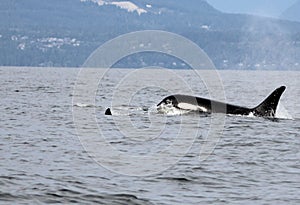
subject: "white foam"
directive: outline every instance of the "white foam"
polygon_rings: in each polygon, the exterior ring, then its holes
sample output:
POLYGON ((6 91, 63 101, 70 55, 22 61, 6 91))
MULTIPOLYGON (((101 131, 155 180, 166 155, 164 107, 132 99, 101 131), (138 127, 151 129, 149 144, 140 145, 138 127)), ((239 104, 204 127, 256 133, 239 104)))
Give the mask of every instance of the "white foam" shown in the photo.
POLYGON ((247 116, 251 118, 254 118, 255 116, 253 112, 250 112, 247 116))
POLYGON ((172 105, 171 104, 165 105, 167 104, 162 104, 158 107, 157 108, 158 112, 162 114, 173 116, 178 115, 182 115, 190 112, 192 110, 183 110, 176 108, 172 105))
POLYGON ((275 116, 276 118, 285 119, 292 119, 290 120, 294 119, 292 116, 285 108, 281 103, 279 103, 276 111, 275 116))
POLYGON ((94 105, 81 103, 78 103, 73 106, 80 107, 94 107, 94 105))

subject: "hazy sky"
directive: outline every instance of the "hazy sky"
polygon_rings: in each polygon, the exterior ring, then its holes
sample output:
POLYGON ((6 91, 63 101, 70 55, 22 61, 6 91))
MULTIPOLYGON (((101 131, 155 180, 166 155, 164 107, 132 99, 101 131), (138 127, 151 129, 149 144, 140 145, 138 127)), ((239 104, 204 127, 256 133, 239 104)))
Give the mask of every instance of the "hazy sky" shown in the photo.
POLYGON ((294 4, 297 0, 207 0, 207 2, 214 6, 216 8, 220 10, 225 12, 236 13, 244 13, 261 15, 263 16, 278 17, 282 14, 281 13, 294 4))

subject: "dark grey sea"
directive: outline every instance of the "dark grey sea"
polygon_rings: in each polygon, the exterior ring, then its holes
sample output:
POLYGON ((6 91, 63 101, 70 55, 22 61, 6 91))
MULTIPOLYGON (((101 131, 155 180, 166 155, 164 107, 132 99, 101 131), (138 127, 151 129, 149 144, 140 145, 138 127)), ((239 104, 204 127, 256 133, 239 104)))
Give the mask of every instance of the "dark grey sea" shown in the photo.
POLYGON ((215 77, 222 82, 223 93, 227 102, 252 108, 257 105, 274 90, 283 84, 288 87, 282 96, 275 120, 246 116, 175 115, 166 116, 156 112, 155 105, 168 94, 192 94, 208 98, 214 95, 207 88, 207 82, 192 70, 167 70, 148 69, 149 75, 132 69, 110 69, 104 72, 95 83, 96 89, 83 86, 90 83, 78 78, 80 69, 72 68, 40 68, 0 67, 0 204, 155 204, 160 205, 177 204, 300 204, 300 72, 276 71, 218 71, 215 77), (113 116, 104 116, 107 107, 112 107, 113 116))

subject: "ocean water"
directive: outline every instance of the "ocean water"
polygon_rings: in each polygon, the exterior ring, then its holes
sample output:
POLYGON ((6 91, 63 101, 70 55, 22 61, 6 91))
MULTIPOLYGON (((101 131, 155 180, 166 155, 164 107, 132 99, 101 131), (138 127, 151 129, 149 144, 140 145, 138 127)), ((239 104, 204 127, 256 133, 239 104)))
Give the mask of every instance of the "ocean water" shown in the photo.
POLYGON ((164 97, 172 93, 183 94, 194 94, 198 96, 209 97, 215 95, 206 87, 209 83, 191 70, 166 71, 149 69, 147 74, 134 70, 118 69, 103 70, 100 76, 95 70, 83 78, 78 78, 80 69, 66 68, 24 68, 0 67, 0 108, 1 112, 0 127, 0 204, 43 204, 47 203, 84 204, 249 204, 300 204, 300 72, 272 71, 219 71, 213 80, 221 81, 224 96, 213 96, 234 104, 252 107, 257 105, 274 90, 281 85, 286 85, 287 89, 282 96, 275 120, 247 116, 199 115, 181 115, 165 116, 156 112, 155 106, 164 97), (112 106, 113 116, 104 116, 104 110, 112 106), (94 84, 85 79, 98 79, 94 84), (84 84, 96 86, 90 87, 84 84))

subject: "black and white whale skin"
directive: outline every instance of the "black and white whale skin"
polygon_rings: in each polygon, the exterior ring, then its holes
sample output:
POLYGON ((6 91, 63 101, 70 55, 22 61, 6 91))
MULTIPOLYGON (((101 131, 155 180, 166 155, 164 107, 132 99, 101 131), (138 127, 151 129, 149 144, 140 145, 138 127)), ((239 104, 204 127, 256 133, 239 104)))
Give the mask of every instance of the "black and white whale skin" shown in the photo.
POLYGON ((273 92, 260 104, 254 108, 248 108, 234 105, 220 102, 211 100, 204 98, 197 97, 185 95, 172 95, 165 98, 157 105, 157 109, 159 113, 167 114, 176 110, 183 113, 188 112, 211 113, 222 113, 234 115, 253 115, 258 117, 275 118, 276 109, 280 98, 286 88, 285 86, 281 86, 273 92))

